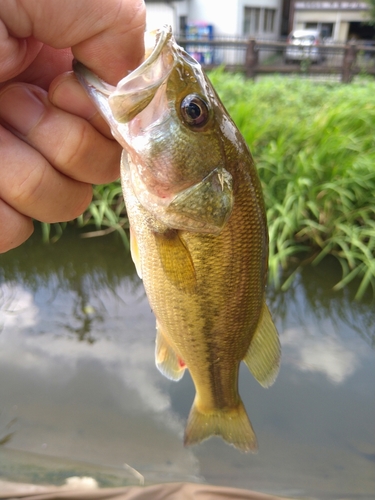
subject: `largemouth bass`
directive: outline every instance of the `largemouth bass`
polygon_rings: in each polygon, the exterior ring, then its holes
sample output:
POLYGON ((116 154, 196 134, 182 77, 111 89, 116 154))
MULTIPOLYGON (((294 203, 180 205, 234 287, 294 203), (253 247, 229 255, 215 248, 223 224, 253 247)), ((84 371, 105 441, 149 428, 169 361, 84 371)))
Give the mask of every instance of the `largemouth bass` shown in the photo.
POLYGON ((130 224, 131 253, 156 318, 156 365, 163 374, 173 380, 179 380, 188 367, 196 389, 196 396, 186 425, 184 441, 186 445, 197 443, 213 435, 218 435, 242 451, 257 450, 257 441, 238 391, 239 365, 244 361, 258 382, 266 387, 273 383, 279 370, 280 350, 278 335, 265 301, 268 254, 268 232, 260 182, 248 147, 198 63, 176 43, 169 27, 146 34, 146 53, 144 62, 113 87, 98 78, 77 61, 74 66, 75 73, 109 124, 113 135, 124 148, 121 169, 122 186, 130 224))

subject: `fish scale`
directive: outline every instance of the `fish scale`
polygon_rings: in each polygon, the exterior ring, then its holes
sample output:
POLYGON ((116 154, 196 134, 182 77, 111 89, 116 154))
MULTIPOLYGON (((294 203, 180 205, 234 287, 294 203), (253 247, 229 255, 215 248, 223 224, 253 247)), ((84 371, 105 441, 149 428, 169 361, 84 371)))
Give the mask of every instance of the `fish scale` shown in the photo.
POLYGON ((82 65, 76 62, 74 71, 110 126, 113 134, 123 147, 121 170, 122 185, 130 226, 132 256, 144 285, 157 325, 155 356, 157 368, 171 380, 179 380, 188 368, 195 386, 196 394, 186 425, 184 441, 186 445, 197 443, 215 434, 244 452, 257 450, 257 440, 238 391, 239 365, 243 360, 260 384, 267 387, 273 383, 279 370, 280 348, 277 332, 265 302, 268 253, 268 232, 260 181, 251 155, 245 142, 198 63, 176 44, 169 28, 165 27, 145 37, 150 43, 144 63, 113 87, 100 80, 82 65))
MULTIPOLYGON (((136 237, 140 252, 144 257, 141 262, 142 274, 150 304, 169 343, 188 367, 197 391, 197 399, 207 412, 236 407, 239 402, 237 387, 239 362, 245 357, 263 305, 264 281, 267 253, 264 211, 252 208, 255 200, 259 204, 259 188, 241 181, 235 196, 234 210, 224 230, 217 237, 180 231, 179 235, 185 244, 195 266, 197 285, 193 294, 180 290, 168 279, 158 252, 149 214, 138 204, 131 191, 126 195, 127 205, 132 207, 129 213, 131 227, 144 227, 136 237), (251 241, 243 236, 247 234, 253 234, 251 241), (263 226, 263 231, 258 230, 263 226)), ((227 164, 229 171, 238 169, 238 163, 232 168, 227 164)), ((124 182, 125 194, 130 183, 124 182)), ((249 168, 253 163, 248 155, 249 168)))

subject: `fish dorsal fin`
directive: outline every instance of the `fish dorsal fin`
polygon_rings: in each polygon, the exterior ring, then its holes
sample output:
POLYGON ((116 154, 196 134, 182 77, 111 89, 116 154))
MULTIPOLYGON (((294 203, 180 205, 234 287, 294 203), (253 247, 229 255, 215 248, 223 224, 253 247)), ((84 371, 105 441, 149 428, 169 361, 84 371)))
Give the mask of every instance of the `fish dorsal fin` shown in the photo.
POLYGON ((264 387, 268 387, 272 385, 278 374, 280 362, 281 349, 277 331, 266 303, 264 302, 257 328, 253 337, 249 348, 244 360, 245 363, 257 381, 264 387))
POLYGON ((155 362, 157 367, 162 374, 169 379, 175 381, 179 381, 182 377, 184 373, 186 366, 183 361, 179 359, 179 358, 173 349, 168 343, 165 338, 159 325, 157 321, 157 328, 155 352, 155 362))
POLYGON ((156 243, 159 256, 167 279, 177 288, 187 293, 192 293, 196 287, 196 277, 194 265, 189 251, 180 237, 179 232, 175 230, 171 230, 164 233, 154 233, 156 243))
POLYGON ((130 226, 130 248, 131 256, 136 268, 136 271, 140 279, 142 279, 142 276, 141 261, 139 248, 136 236, 134 231, 130 226))

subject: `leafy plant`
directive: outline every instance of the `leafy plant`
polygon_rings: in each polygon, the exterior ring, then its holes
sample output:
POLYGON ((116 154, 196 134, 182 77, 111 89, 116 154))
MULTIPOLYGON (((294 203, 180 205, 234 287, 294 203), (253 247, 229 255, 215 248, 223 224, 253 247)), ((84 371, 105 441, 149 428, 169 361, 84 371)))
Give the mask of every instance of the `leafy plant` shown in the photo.
MULTIPOLYGON (((374 103, 375 83, 370 81, 342 85, 334 83, 318 83, 308 79, 284 77, 267 77, 255 82, 237 74, 229 74, 220 69, 209 73, 211 81, 253 152, 263 186, 270 236, 270 280, 280 287, 289 286, 299 266, 308 263, 316 264, 328 254, 333 255, 341 263, 342 277, 334 288, 339 289, 354 279, 360 279, 356 298, 361 298, 370 286, 375 294, 375 107, 374 103)), ((126 232, 127 220, 119 181, 108 185, 95 187, 93 201, 87 211, 75 221, 82 228, 95 227, 95 231, 85 232, 84 236, 101 235, 113 230, 119 231, 127 247, 128 243, 126 232)), ((65 225, 54 225, 54 239, 61 235, 65 225)), ((45 226, 45 238, 51 238, 51 227, 45 226)))
MULTIPOLYGON (((342 278, 335 288, 339 289, 356 277, 361 279, 356 298, 361 298, 370 285, 375 293, 375 106, 371 105, 375 84, 345 86, 316 83, 311 81, 285 78, 272 78, 253 83, 236 77, 236 96, 243 95, 235 103, 229 99, 228 110, 253 151, 263 186, 270 236, 270 278, 275 284, 281 285, 280 269, 288 270, 292 261, 317 263, 328 254, 334 255, 342 266, 342 278)), ((220 72, 212 72, 211 77, 224 102, 231 86, 224 82, 228 76, 220 72)), ((293 272, 282 286, 287 287, 293 278, 293 272)))

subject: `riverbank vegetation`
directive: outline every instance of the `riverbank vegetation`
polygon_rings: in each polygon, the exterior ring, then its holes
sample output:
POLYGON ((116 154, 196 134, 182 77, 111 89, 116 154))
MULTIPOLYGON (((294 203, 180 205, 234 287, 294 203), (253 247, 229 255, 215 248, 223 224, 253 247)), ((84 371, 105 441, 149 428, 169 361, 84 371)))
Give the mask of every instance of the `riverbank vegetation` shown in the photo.
MULTIPOLYGON (((356 298, 361 298, 370 285, 375 293, 375 85, 372 81, 345 85, 334 83, 319 83, 305 79, 278 77, 265 78, 255 82, 217 70, 209 74, 214 86, 249 145, 255 159, 263 185, 270 235, 270 279, 276 286, 287 287, 301 265, 318 263, 328 254, 334 255, 342 267, 342 279, 334 286, 338 290, 355 278, 360 280, 356 298)), ((126 217, 118 183, 96 188, 93 202, 87 212, 76 221, 81 226, 95 225, 102 233, 117 228, 126 242, 126 217)), ((55 230, 61 231, 62 227, 58 225, 55 230)), ((50 229, 46 226, 46 238, 50 229)))

